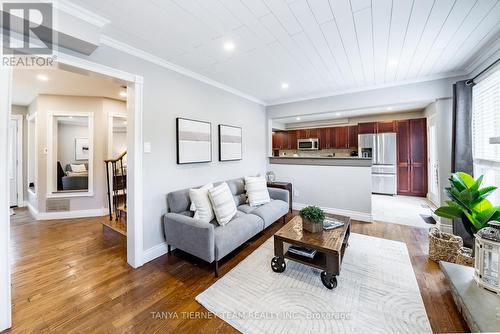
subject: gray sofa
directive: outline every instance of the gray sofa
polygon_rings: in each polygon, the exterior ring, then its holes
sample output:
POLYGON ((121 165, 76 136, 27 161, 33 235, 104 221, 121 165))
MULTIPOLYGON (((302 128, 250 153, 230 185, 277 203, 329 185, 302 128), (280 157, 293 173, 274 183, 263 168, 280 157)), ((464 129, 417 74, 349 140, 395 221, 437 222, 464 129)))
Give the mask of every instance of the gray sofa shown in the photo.
POLYGON ((173 246, 210 263, 214 263, 215 276, 218 277, 218 261, 257 234, 281 218, 284 219, 289 209, 289 195, 287 190, 272 188, 268 188, 271 199, 271 202, 258 207, 252 207, 247 204, 243 178, 226 181, 233 195, 238 211, 234 218, 228 224, 221 226, 214 220, 209 223, 204 223, 192 218, 194 214, 190 209, 191 202, 189 196, 189 189, 172 192, 167 195, 168 213, 164 215, 164 230, 169 252, 173 246))

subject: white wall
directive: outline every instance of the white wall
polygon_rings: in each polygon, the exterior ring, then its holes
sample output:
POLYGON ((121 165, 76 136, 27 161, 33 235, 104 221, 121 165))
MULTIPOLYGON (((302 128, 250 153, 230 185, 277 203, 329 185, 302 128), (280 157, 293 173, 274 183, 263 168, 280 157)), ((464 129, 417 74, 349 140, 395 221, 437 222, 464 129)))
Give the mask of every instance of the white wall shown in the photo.
MULTIPOLYGON (((90 56, 85 59, 142 76, 144 80, 143 105, 143 141, 151 144, 152 152, 143 156, 143 211, 144 249, 147 250, 164 242, 162 222, 162 216, 167 211, 166 196, 171 191, 204 184, 211 181, 225 180, 247 175, 264 174, 267 166, 266 149, 266 117, 264 107, 255 103, 217 88, 146 61, 129 55, 106 46, 101 46, 90 56), (212 141, 213 155, 211 164, 176 165, 176 117, 182 117, 210 121, 212 125, 212 141), (217 124, 226 124, 243 127, 243 161, 218 163, 217 124)), ((78 57, 82 55, 71 53, 78 57)), ((132 124, 130 117, 128 122, 132 124)))
POLYGON ((112 157, 116 157, 123 153, 127 148, 127 134, 125 130, 123 129, 115 129, 113 130, 112 145, 112 157))
POLYGON ((300 209, 305 205, 317 205, 329 212, 334 213, 347 215, 354 219, 371 221, 371 167, 324 166, 292 165, 270 164, 268 169, 273 171, 276 175, 276 180, 284 180, 292 182, 294 193, 293 198, 294 208, 300 209))
POLYGON ((444 79, 398 86, 340 95, 284 104, 269 106, 267 108, 268 117, 273 118, 288 117, 327 112, 359 109, 370 108, 380 106, 397 105, 421 102, 431 102, 443 98, 448 98, 452 96, 452 84, 462 78, 447 78, 444 79))
MULTIPOLYGON (((438 171, 438 180, 439 184, 441 205, 445 204, 448 198, 443 188, 450 186, 448 179, 451 173, 452 141, 453 111, 452 98, 447 98, 445 99, 440 99, 430 105, 425 109, 424 114, 427 117, 434 115, 438 118, 436 119, 437 149, 438 171)), ((441 219, 440 226, 443 231, 451 232, 451 221, 446 219, 441 219)))

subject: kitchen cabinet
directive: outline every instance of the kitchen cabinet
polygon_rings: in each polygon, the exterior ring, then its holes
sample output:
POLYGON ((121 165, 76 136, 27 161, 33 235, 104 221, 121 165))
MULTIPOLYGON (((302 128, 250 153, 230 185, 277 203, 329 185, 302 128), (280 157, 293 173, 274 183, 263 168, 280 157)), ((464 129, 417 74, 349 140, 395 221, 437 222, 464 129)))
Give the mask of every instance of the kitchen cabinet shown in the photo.
POLYGON ((288 137, 287 142, 288 140, 288 149, 297 149, 297 131, 288 131, 287 133, 288 137))
POLYGON ((297 138, 296 131, 275 131, 277 132, 273 132, 272 141, 272 145, 273 149, 278 149, 282 150, 291 149, 296 149, 297 147, 297 138))
POLYGON ((372 134, 376 132, 375 129, 375 122, 370 122, 368 123, 359 123, 358 126, 358 133, 361 134, 372 134))
POLYGON ((320 149, 328 149, 332 148, 331 145, 331 128, 320 128, 319 131, 319 136, 318 136, 320 143, 320 149))
POLYGON ((302 129, 300 130, 296 130, 296 133, 297 139, 305 139, 310 138, 306 135, 308 134, 306 129, 302 129))
POLYGON ((427 143, 426 118, 416 119, 396 121, 397 139, 397 160, 398 182, 398 194, 405 195, 422 196, 426 196, 427 192, 427 143))
POLYGON ((396 132, 396 122, 394 121, 384 121, 382 122, 378 122, 377 121, 375 131, 376 129, 376 133, 391 133, 396 132))
POLYGON ((348 129, 348 147, 351 148, 358 148, 358 126, 349 126, 348 129))
POLYGON ((345 127, 338 127, 336 128, 335 139, 335 148, 337 149, 341 149, 348 148, 348 127, 344 126, 345 127))

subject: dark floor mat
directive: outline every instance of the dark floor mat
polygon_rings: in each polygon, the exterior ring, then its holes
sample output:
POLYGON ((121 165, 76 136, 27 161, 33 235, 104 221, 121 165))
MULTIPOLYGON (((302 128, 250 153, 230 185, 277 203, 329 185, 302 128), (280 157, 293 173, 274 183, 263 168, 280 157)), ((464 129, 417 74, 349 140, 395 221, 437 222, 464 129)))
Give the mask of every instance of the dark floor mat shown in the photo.
POLYGON ((437 223, 435 219, 431 216, 430 215, 420 214, 420 215, 424 221, 425 223, 429 224, 433 224, 433 225, 437 223))

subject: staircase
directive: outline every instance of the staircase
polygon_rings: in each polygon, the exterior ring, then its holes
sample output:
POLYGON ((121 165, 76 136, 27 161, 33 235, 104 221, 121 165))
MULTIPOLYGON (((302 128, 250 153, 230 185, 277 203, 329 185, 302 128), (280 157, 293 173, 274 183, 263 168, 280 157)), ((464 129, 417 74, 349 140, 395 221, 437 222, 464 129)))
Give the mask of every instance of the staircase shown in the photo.
POLYGON ((126 235, 127 204, 127 169, 124 164, 124 160, 127 154, 127 150, 116 158, 105 160, 107 180, 108 208, 109 206, 109 223, 105 223, 103 224, 122 234, 126 235))

